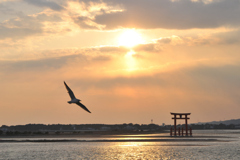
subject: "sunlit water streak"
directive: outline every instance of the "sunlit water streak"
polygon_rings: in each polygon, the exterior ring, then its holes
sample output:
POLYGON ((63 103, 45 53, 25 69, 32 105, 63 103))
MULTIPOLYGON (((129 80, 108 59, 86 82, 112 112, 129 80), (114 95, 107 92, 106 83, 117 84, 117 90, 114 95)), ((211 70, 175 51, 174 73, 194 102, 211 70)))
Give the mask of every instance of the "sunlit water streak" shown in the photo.
MULTIPOLYGON (((0 143, 0 159, 27 159, 25 160, 36 159, 91 159, 95 160, 102 159, 210 159, 231 159, 236 160, 240 159, 240 143, 239 145, 240 131, 238 130, 225 130, 219 131, 196 131, 194 135, 209 136, 226 136, 223 138, 218 138, 221 140, 230 140, 227 142, 218 141, 216 142, 193 142, 189 141, 183 142, 75 142, 39 143, 32 142, 18 143, 0 143)), ((151 136, 157 136, 156 134, 151 136)))

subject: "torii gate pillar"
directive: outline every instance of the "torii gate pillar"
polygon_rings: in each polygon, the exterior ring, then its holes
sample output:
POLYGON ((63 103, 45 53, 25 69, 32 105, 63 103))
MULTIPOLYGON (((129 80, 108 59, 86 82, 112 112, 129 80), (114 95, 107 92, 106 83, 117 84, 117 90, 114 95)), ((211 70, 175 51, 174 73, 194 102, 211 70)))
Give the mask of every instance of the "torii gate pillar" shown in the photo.
POLYGON ((176 134, 177 130, 176 126, 177 124, 176 123, 177 119, 185 119, 185 126, 186 132, 186 136, 188 136, 188 124, 187 120, 191 118, 186 117, 191 114, 192 113, 172 113, 170 114, 175 116, 171 119, 174 119, 174 136, 177 136, 177 132, 176 134), (184 115, 185 117, 183 117, 184 115))

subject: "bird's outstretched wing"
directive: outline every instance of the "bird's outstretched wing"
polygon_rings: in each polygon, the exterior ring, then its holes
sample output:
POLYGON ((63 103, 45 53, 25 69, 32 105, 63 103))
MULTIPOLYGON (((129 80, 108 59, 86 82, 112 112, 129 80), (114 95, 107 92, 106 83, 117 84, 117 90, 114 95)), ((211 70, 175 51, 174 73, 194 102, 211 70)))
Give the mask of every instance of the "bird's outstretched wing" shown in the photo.
POLYGON ((78 102, 76 104, 78 105, 86 111, 90 113, 91 113, 82 103, 78 102))
POLYGON ((71 98, 72 99, 76 99, 74 93, 72 91, 65 82, 64 80, 64 82, 65 86, 71 98))

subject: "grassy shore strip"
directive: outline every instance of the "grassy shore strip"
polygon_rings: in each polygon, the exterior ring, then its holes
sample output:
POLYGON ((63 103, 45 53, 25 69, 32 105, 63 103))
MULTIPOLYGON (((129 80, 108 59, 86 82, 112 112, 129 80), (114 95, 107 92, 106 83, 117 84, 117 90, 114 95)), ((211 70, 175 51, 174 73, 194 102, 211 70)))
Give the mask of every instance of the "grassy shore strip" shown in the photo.
POLYGON ((21 142, 34 142, 38 143, 43 142, 197 142, 214 142, 218 141, 225 142, 229 142, 227 141, 215 139, 203 139, 185 138, 180 138, 178 139, 121 139, 103 140, 84 140, 66 139, 50 139, 32 140, 0 140, 0 143, 8 143, 12 142, 16 143, 21 142))

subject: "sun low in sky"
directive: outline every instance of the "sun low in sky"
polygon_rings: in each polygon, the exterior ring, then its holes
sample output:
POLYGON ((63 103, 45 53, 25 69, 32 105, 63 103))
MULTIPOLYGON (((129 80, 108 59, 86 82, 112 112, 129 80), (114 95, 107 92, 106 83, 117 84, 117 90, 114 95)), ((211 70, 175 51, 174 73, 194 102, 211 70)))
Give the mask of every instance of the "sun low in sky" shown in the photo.
POLYGON ((35 123, 54 124, 79 124, 102 123, 110 124, 125 123, 131 123, 146 124, 151 123, 152 118, 156 124, 173 124, 170 112, 182 112, 191 113, 191 118, 189 123, 235 119, 239 118, 240 108, 239 94, 240 86, 240 17, 240 4, 238 0, 109 0, 0 0, 0 110, 1 125, 9 125, 35 123), (63 85, 64 80, 74 88, 74 93, 80 97, 91 110, 92 114, 83 113, 80 108, 66 104, 69 98, 63 85))
POLYGON ((121 35, 119 36, 118 41, 118 45, 121 46, 129 47, 130 48, 143 43, 144 41, 140 33, 139 33, 134 29, 124 29, 121 35))

